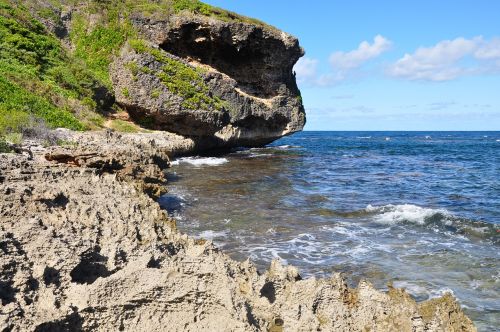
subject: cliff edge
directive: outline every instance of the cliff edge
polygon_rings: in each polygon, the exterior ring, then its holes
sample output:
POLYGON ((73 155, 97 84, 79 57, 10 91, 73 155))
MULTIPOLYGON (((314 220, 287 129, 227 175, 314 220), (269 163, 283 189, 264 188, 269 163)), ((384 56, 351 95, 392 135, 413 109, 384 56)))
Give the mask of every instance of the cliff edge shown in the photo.
POLYGON ((195 138, 204 145, 211 144, 221 147, 228 146, 260 146, 288 134, 302 130, 305 123, 305 113, 292 69, 296 62, 303 54, 297 39, 283 32, 262 26, 239 22, 226 22, 209 17, 195 16, 171 16, 167 21, 156 21, 149 19, 133 19, 145 41, 132 41, 121 50, 120 55, 112 65, 112 78, 117 102, 125 108, 137 122, 148 121, 153 128, 168 131, 195 138))
POLYGON ((0 136, 18 132, 26 136, 30 128, 41 122, 50 128, 62 127, 77 130, 94 130, 108 127, 127 132, 142 132, 150 130, 166 131, 192 138, 200 150, 246 146, 261 146, 281 137, 302 130, 305 123, 305 114, 301 96, 292 70, 294 65, 304 52, 296 38, 264 23, 193 0, 93 0, 82 2, 63 0, 0 0, 0 136))

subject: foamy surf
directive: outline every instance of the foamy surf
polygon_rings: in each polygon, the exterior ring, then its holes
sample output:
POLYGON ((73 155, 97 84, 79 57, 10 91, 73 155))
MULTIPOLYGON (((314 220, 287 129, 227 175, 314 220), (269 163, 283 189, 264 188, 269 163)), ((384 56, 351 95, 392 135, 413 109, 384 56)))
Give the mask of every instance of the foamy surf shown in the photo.
POLYGON ((378 223, 388 225, 407 224, 411 224, 423 226, 430 226, 434 231, 452 234, 456 237, 459 236, 465 236, 465 238, 473 238, 492 241, 493 244, 499 244, 500 240, 498 236, 500 229, 498 225, 459 217, 451 213, 445 209, 435 209, 422 207, 410 204, 403 204, 399 205, 395 205, 375 206, 369 205, 364 209, 368 213, 373 214, 372 220, 378 223))
POLYGON ((223 238, 227 237, 227 236, 229 232, 228 230, 220 231, 205 230, 199 234, 199 237, 204 239, 212 241, 217 240, 223 239, 223 238))
POLYGON ((197 167, 206 166, 219 166, 228 163, 228 159, 224 158, 210 157, 184 157, 175 160, 171 162, 171 165, 176 166, 182 164, 189 164, 197 167))
POLYGON ((445 209, 437 209, 425 208, 410 204, 404 204, 400 205, 388 205, 377 207, 370 205, 366 206, 366 211, 372 213, 378 213, 373 217, 376 222, 387 224, 393 224, 407 222, 423 225, 432 219, 438 217, 436 218, 446 219, 453 216, 445 209))

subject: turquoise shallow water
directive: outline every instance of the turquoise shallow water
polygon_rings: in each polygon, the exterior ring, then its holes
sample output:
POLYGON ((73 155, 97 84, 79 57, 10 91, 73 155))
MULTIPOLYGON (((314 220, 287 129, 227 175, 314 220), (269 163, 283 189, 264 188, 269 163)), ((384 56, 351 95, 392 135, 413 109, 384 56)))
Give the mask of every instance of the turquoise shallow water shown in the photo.
POLYGON ((162 198, 161 203, 178 221, 179 228, 191 235, 212 240, 234 258, 242 260, 249 256, 259 268, 266 268, 274 257, 300 268, 302 276, 326 276, 335 271, 342 271, 353 286, 363 277, 382 289, 390 282, 405 288, 420 301, 452 291, 482 332, 498 330, 500 323, 500 132, 303 132, 282 139, 265 148, 257 149, 242 149, 223 156, 180 158, 168 172, 170 193, 162 198))

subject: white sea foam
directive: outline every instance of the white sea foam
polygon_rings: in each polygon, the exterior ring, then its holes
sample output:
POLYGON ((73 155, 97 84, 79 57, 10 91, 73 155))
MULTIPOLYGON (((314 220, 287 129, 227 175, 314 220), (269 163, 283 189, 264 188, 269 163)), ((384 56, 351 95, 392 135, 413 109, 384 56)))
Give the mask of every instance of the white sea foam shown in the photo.
POLYGON ((371 136, 360 136, 355 138, 362 139, 370 139, 373 137, 371 136))
POLYGON ((179 165, 183 163, 188 164, 199 167, 202 166, 217 166, 222 165, 228 162, 229 161, 225 158, 209 157, 185 157, 177 159, 175 161, 171 162, 171 165, 179 165))
POLYGON ((452 289, 445 287, 446 288, 442 288, 435 290, 431 290, 430 293, 430 298, 436 298, 441 297, 448 293, 449 293, 453 296, 454 296, 454 292, 452 289))
POLYGON ((217 238, 224 238, 228 236, 229 231, 225 230, 226 231, 220 231, 204 230, 206 231, 202 231, 198 236, 207 240, 213 240, 217 238))
POLYGON ((268 157, 269 155, 270 154, 260 153, 252 153, 248 156, 251 158, 264 157, 268 157))
MULTIPOLYGON (((369 205, 365 208, 367 212, 376 213, 378 214, 373 217, 376 222, 387 224, 393 224, 407 222, 424 225, 427 220, 439 214, 445 217, 450 217, 451 215, 446 209, 435 209, 425 208, 410 204, 403 204, 401 205, 388 205, 380 207, 376 207, 369 205)), ((450 219, 444 221, 447 223, 451 223, 450 219)))
POLYGON ((414 283, 410 281, 394 281, 393 286, 397 288, 402 288, 406 289, 409 293, 415 296, 418 296, 427 298, 431 295, 430 294, 427 288, 423 286, 414 283))

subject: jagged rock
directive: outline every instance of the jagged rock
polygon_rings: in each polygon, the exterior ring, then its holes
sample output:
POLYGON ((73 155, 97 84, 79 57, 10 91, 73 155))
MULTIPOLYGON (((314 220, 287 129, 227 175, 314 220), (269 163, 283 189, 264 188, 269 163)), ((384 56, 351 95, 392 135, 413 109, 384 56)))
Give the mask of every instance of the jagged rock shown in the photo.
POLYGON ((193 147, 192 141, 161 133, 119 135, 114 133, 66 133, 66 141, 82 143, 64 147, 36 148, 32 159, 20 154, 0 154, 0 323, 2 331, 330 331, 475 331, 474 326, 451 295, 417 304, 404 290, 390 288, 388 293, 377 291, 368 282, 361 282, 356 289, 350 289, 338 273, 328 279, 302 279, 296 269, 274 261, 268 271, 260 274, 250 261, 236 262, 221 252, 209 241, 195 240, 177 231, 174 223, 138 183, 154 176, 164 182, 160 174, 169 156, 193 147), (142 171, 119 175, 125 169, 137 169, 142 171), (113 159, 115 167, 106 167, 113 159))
POLYGON ((294 64, 303 54, 297 39, 285 33, 269 27, 239 22, 226 22, 207 17, 193 16, 173 16, 168 20, 155 21, 151 18, 136 18, 134 23, 148 41, 146 49, 126 46, 112 66, 111 73, 117 100, 138 122, 149 123, 152 127, 192 137, 208 146, 218 147, 263 145, 285 135, 301 130, 305 123, 305 113, 292 69, 294 64), (188 87, 184 87, 175 80, 177 75, 181 81, 189 81, 188 87))

